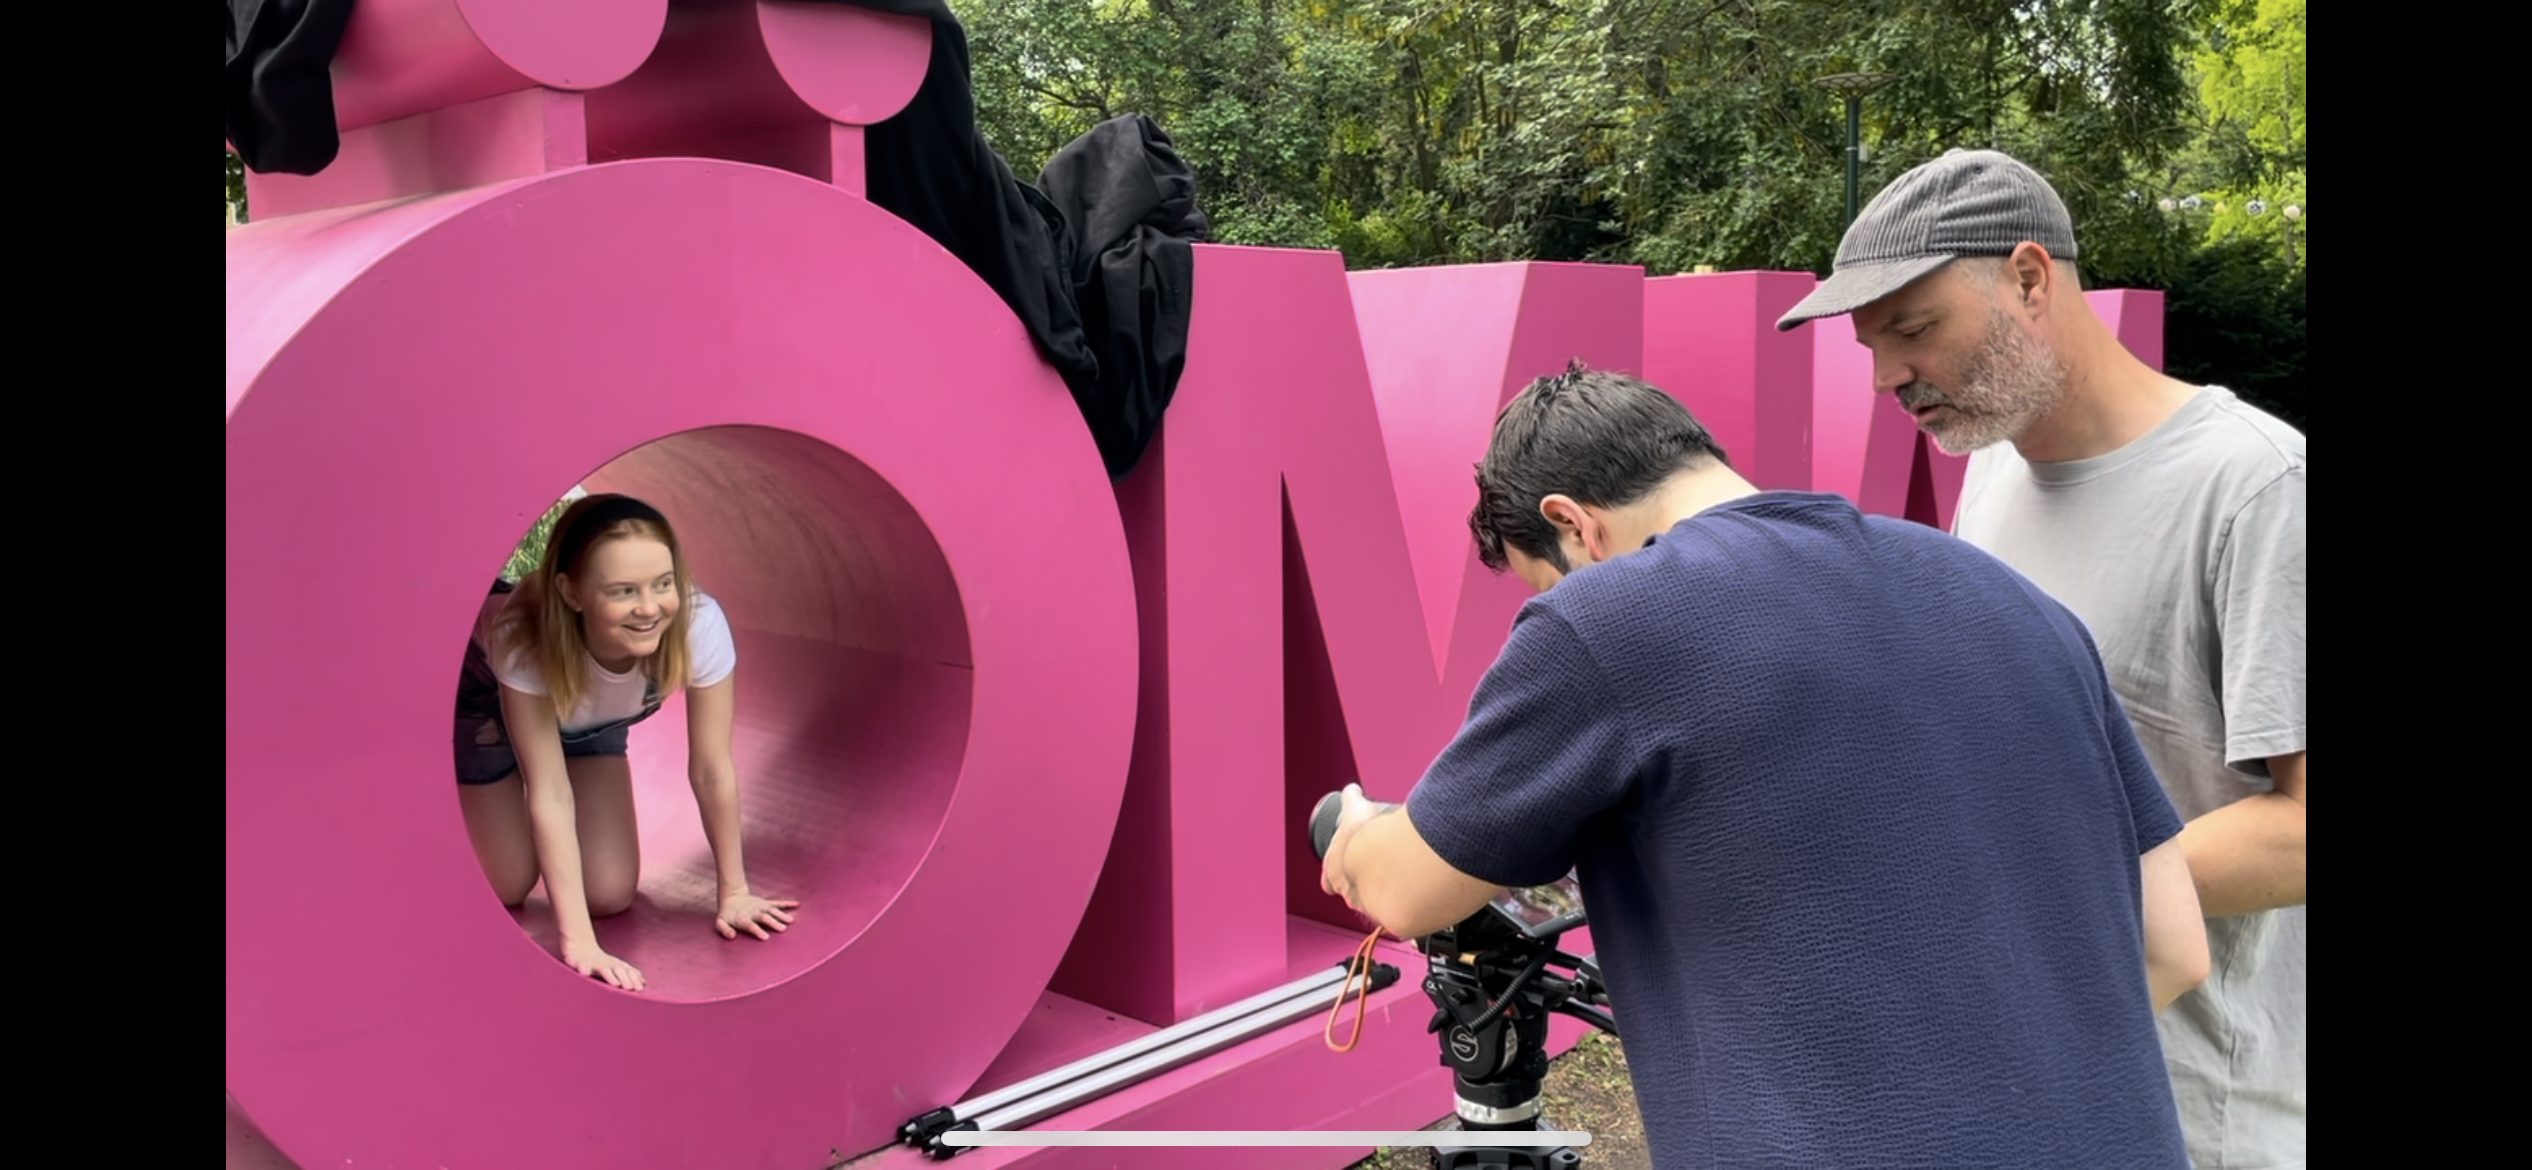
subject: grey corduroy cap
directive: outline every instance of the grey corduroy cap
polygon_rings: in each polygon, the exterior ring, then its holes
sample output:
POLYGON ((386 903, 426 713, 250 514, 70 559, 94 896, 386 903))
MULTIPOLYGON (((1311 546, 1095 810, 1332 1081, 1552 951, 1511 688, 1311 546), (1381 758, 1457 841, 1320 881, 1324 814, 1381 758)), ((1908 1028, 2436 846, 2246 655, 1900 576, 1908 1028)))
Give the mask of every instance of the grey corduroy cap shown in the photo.
POLYGON ((2024 241, 2037 243, 2055 259, 2075 259, 2077 253, 2070 216, 2053 188, 2028 166, 1999 151, 1956 149, 1908 171, 1879 192, 1860 213, 1843 238, 1830 277, 1778 321, 1778 330, 1789 330, 1809 320, 1850 313, 1888 295, 1961 256, 2006 256, 2024 241))

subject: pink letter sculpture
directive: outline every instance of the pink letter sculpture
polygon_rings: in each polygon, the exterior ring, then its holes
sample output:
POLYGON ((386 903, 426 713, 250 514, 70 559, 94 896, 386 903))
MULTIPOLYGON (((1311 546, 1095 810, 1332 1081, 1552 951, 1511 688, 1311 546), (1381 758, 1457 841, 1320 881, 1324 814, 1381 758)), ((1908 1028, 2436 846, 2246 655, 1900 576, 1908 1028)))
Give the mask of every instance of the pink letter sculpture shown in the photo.
MULTIPOLYGON (((1811 287, 1803 273, 1645 279, 1637 268, 1529 263, 1350 275, 1334 253, 1200 246, 1189 361, 1165 427, 1132 476, 1112 486, 1064 388, 993 293, 934 242, 863 200, 862 128, 902 110, 924 75, 930 27, 846 6, 767 0, 365 0, 334 69, 343 153, 319 176, 249 176, 254 223, 227 236, 227 1075, 230 1166, 809 1167, 924 1163, 891 1140, 899 1122, 1334 964, 1361 932, 1324 894, 1298 828, 1310 802, 1348 779, 1397 799, 1451 734, 1524 594, 1477 564, 1463 524, 1492 417, 1513 392, 1571 359, 1646 374, 1698 410, 1764 486, 1842 491, 1872 510, 1946 524, 1960 475, 1883 400, 1844 321, 1778 336, 1772 317, 1811 287), (550 917, 512 922, 478 872, 458 816, 446 734, 466 628, 523 527, 573 485, 642 494, 668 511, 738 632, 748 861, 759 886, 804 900, 799 925, 775 942, 722 942, 710 932, 711 865, 684 789, 682 719, 667 712, 634 736, 646 866, 641 899, 600 931, 652 979, 638 996, 578 977, 551 958, 550 917)), ((1358 1048, 1331 1054, 1313 1017, 1042 1123, 1045 1129, 1407 1129, 1449 1110, 1412 951, 1386 948, 1407 978, 1371 1001, 1358 1048)), ((1060 1150, 968 1153, 971 1167, 1175 1166, 1187 1150, 1060 1150)), ((2159 297, 2092 293, 2132 346, 2160 361, 2159 297)), ((1367 1150, 1206 1151, 1212 1167, 1337 1167, 1367 1150)))
MULTIPOLYGON (((1035 1007, 1092 890, 1122 793, 1134 714, 1135 600, 1115 498, 1069 397, 989 290, 927 238, 839 188, 762 167, 670 158, 551 170, 465 190, 279 216, 229 235, 227 390, 227 1089, 274 1145, 304 1166, 811 1166, 879 1145, 913 1107, 964 1093, 1035 1007), (748 855, 757 882, 804 900, 800 925, 774 943, 722 943, 700 911, 712 888, 689 802, 653 805, 643 907, 607 929, 653 976, 642 996, 606 990, 540 953, 490 898, 458 821, 445 731, 469 618, 527 520, 578 482, 649 496, 681 523, 702 580, 732 613, 741 648, 739 764, 749 786, 748 855)), ((643 787, 682 788, 678 719, 645 723, 634 760, 643 787)), ((317 204, 333 170, 297 185, 317 204)))

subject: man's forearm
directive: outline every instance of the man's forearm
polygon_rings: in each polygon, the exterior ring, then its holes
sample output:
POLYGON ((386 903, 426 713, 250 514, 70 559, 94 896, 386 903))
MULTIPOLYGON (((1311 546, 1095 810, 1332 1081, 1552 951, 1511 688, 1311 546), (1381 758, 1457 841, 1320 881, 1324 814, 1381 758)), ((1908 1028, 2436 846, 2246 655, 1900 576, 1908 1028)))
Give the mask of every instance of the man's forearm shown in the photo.
POLYGON ((2212 917, 2239 915, 2306 903, 2306 808, 2303 800, 2276 790, 2253 796, 2208 813, 2187 824, 2180 837, 2205 916, 2212 917))
POLYGON ((1352 903, 1359 910, 1365 909, 1358 899, 1362 896, 1361 885, 1367 870, 1376 875, 1380 862, 1377 845, 1370 851, 1357 851, 1353 846, 1367 826, 1373 822, 1395 814, 1402 806, 1391 802, 1368 802, 1368 815, 1348 816, 1340 820, 1339 827, 1329 843, 1324 864, 1331 879, 1330 890, 1352 903))
POLYGON ((2143 893, 2145 958, 2150 992, 2155 1010, 2159 1012, 2182 995, 2202 984, 2209 974, 2211 962, 2205 922, 2185 853, 2177 836, 2142 855, 2140 865, 2143 893))
POLYGON ((1367 917, 1402 937, 1416 937, 1433 929, 1413 920, 1398 896, 1395 861, 1403 854, 1404 838, 1414 831, 1396 805, 1388 805, 1360 825, 1348 841, 1344 864, 1352 904, 1367 917))
POLYGON ((1502 891, 1496 886, 1458 870, 1431 848, 1403 806, 1375 804, 1362 796, 1358 785, 1345 788, 1346 805, 1323 867, 1323 883, 1356 909, 1399 937, 1419 937, 1453 924, 1474 913, 1502 891))

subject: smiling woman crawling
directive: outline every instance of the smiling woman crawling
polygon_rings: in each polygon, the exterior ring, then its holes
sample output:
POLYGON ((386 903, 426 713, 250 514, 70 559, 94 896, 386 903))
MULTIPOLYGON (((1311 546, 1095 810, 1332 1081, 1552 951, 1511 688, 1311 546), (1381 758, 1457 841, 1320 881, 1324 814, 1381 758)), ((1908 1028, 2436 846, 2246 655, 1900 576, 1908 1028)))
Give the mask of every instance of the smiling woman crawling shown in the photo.
POLYGON ((715 928, 727 939, 746 933, 765 940, 789 926, 797 902, 759 898, 748 887, 741 851, 739 786, 731 750, 736 654, 729 622, 714 599, 695 588, 667 518, 646 503, 623 495, 591 495, 574 502, 556 521, 541 563, 516 588, 496 583, 470 639, 456 707, 454 746, 464 819, 478 859, 504 905, 519 906, 542 877, 561 930, 561 959, 577 971, 630 991, 644 988, 641 972, 599 947, 592 921, 630 908, 641 863, 627 750, 630 730, 682 688, 687 694, 690 777, 720 886, 715 928))

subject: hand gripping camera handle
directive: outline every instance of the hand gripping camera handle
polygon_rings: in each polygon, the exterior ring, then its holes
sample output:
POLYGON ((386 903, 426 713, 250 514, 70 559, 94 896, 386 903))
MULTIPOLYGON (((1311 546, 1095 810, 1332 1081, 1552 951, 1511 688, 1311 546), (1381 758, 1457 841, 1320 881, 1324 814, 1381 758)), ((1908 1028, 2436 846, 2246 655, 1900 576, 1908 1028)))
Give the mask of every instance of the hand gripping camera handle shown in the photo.
POLYGON ((1343 805, 1343 795, 1340 791, 1327 793, 1315 806, 1310 819, 1309 830, 1314 855, 1323 861, 1337 829, 1343 805))

